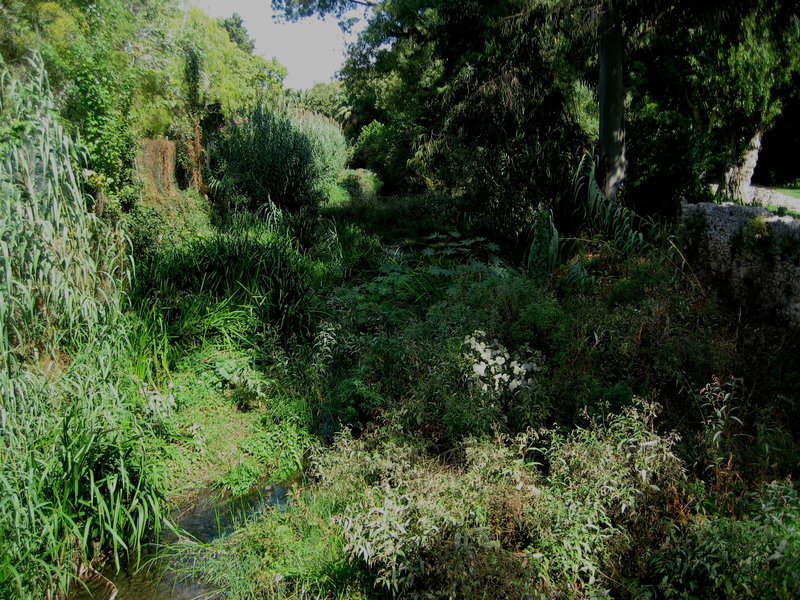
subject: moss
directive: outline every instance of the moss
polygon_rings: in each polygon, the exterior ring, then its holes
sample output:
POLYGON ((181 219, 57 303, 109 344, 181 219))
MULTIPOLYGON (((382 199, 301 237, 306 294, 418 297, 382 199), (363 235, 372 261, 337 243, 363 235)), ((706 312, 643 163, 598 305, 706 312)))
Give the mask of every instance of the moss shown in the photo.
POLYGON ((789 233, 775 237, 774 242, 778 254, 783 260, 794 261, 798 261, 800 258, 800 238, 798 235, 788 234, 789 233))
POLYGON ((678 231, 681 244, 686 250, 688 256, 697 256, 706 239, 707 223, 707 216, 705 211, 697 210, 685 217, 682 221, 678 231))

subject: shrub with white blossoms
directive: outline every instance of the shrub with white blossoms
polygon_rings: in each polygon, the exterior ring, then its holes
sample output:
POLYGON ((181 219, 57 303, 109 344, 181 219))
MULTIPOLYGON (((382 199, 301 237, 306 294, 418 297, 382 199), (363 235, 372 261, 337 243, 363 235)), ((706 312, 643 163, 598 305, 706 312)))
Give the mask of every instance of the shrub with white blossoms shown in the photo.
POLYGON ((486 342, 486 332, 477 330, 464 338, 463 355, 470 365, 471 371, 470 378, 477 389, 496 397, 503 394, 533 387, 536 382, 536 374, 543 369, 543 358, 540 352, 525 348, 524 355, 516 354, 512 358, 506 348, 496 340, 486 342))

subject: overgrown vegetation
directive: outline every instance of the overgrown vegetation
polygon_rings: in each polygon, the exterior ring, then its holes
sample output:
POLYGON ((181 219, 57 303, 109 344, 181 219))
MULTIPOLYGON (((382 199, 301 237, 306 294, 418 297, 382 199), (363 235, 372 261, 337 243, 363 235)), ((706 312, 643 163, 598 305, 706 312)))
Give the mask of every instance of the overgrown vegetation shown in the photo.
MULTIPOLYGON (((714 40, 735 53, 718 80, 770 64, 781 76, 758 92, 731 84, 731 92, 749 101, 726 113, 733 123, 696 128, 711 105, 688 117, 667 89, 682 77, 667 70, 664 89, 652 82, 654 56, 680 66, 669 42, 685 33, 691 10, 678 1, 657 28, 650 9, 632 2, 618 15, 628 35, 641 29, 632 91, 633 131, 651 133, 628 146, 634 158, 628 187, 614 198, 605 192, 606 155, 588 150, 603 128, 586 74, 596 69, 595 26, 580 2, 381 2, 343 71, 346 81, 299 94, 281 90, 282 68, 251 55, 254 46, 237 15, 218 21, 166 2, 127 3, 105 0, 99 8, 46 2, 35 15, 16 2, 5 3, 0 51, 11 60, 0 80, 0 597, 27 598, 66 596, 92 568, 110 577, 148 551, 152 563, 193 582, 209 582, 229 598, 497 598, 678 597, 793 598, 800 595, 800 445, 795 419, 800 391, 797 333, 752 311, 747 315, 705 286, 687 259, 695 225, 666 222, 678 190, 699 194, 749 130, 770 123, 795 63, 777 56, 793 31, 767 32, 744 7, 741 27, 717 4, 699 11, 692 44, 694 75, 721 69, 708 54, 714 40), (180 530, 182 515, 203 500, 216 507, 215 534, 204 541, 180 530), (661 211, 636 200, 667 181, 661 211), (98 33, 112 16, 120 22, 106 37, 98 33), (221 516, 219 506, 250 507, 221 516), (680 139, 680 153, 659 152, 680 139)), ((344 0, 280 4, 289 14, 338 11, 350 4, 344 0)), ((771 242, 755 219, 742 236, 756 248, 771 242)), ((764 2, 768 24, 790 13, 781 2, 764 2)), ((706 84, 692 80, 686 98, 693 103, 706 84)))
POLYGON ((264 106, 235 118, 217 137, 210 187, 219 200, 246 199, 240 208, 255 210, 273 205, 291 212, 310 211, 312 217, 324 195, 326 187, 335 183, 344 165, 346 150, 345 141, 338 124, 318 115, 308 114, 289 115, 264 106))
POLYGON ((2 70, 2 113, 14 136, 0 158, 0 245, 3 257, 0 309, 0 398, 0 429, 3 441, 0 451, 0 537, 4 541, 0 558, 0 593, 6 597, 34 597, 66 591, 76 572, 75 564, 92 559, 96 544, 109 549, 118 565, 121 558, 136 558, 147 535, 157 534, 161 524, 161 487, 144 452, 142 439, 147 425, 137 417, 143 399, 135 380, 129 376, 129 327, 124 314, 123 282, 130 267, 122 233, 88 213, 74 165, 79 164, 80 150, 58 122, 42 61, 32 59, 29 78, 19 80, 2 70))
MULTIPOLYGON (((274 508, 233 534, 208 545, 185 543, 179 549, 193 578, 218 582, 233 598, 270 597, 581 597, 601 594, 670 597, 687 593, 788 598, 796 594, 796 493, 789 477, 796 475, 794 431, 781 423, 797 381, 790 375, 773 371, 788 355, 754 366, 746 349, 729 345, 737 320, 682 273, 668 242, 647 242, 624 255, 609 237, 581 259, 562 254, 554 269, 534 279, 497 258, 493 243, 452 232, 421 237, 374 254, 357 229, 333 248, 344 257, 360 247, 364 259, 320 288, 327 313, 313 344, 289 361, 307 373, 301 386, 330 445, 312 448, 303 479, 292 486, 288 508, 274 508), (756 385, 767 404, 751 401, 734 372, 756 385), (573 261, 581 260, 583 279, 577 277, 573 261)), ((336 209, 337 231, 351 217, 336 209)))

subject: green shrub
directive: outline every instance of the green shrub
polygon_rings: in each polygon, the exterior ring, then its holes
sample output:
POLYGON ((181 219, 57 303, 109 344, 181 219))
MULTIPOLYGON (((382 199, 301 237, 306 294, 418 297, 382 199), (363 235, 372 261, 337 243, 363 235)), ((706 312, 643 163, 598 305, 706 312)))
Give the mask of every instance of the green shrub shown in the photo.
POLYGON ((766 486, 758 504, 758 509, 748 518, 735 519, 722 517, 710 518, 699 517, 695 520, 673 528, 661 547, 653 553, 648 577, 655 582, 651 588, 664 598, 707 597, 730 598, 796 598, 800 592, 800 496, 790 482, 774 482, 766 486))
POLYGON ((760 215, 752 218, 745 223, 740 233, 742 246, 748 250, 757 251, 765 251, 769 250, 773 240, 772 232, 764 217, 760 215))
POLYGON ((601 237, 615 251, 627 255, 634 253, 645 247, 645 235, 655 229, 654 222, 643 218, 617 200, 608 198, 598 184, 595 175, 597 166, 593 154, 585 151, 573 178, 573 188, 576 202, 580 204, 583 212, 584 228, 593 235, 601 237))
POLYGON ((347 143, 340 125, 336 121, 315 113, 303 111, 296 114, 292 120, 299 131, 306 136, 311 143, 313 160, 322 184, 331 184, 335 183, 344 169, 347 158, 347 143))
POLYGON ((339 184, 333 184, 326 186, 325 191, 326 200, 325 203, 329 205, 342 205, 348 203, 351 199, 351 195, 346 188, 339 184))
POLYGON ((143 113, 141 127, 143 136, 153 138, 164 135, 172 122, 172 116, 166 108, 162 107, 156 106, 143 113))
POLYGON ((211 235, 211 208, 206 200, 201 197, 194 190, 185 190, 162 203, 136 203, 126 218, 126 229, 132 245, 132 254, 137 261, 147 261, 153 258, 161 249, 179 246, 192 239, 211 235))
POLYGON ((250 199, 250 208, 259 208, 273 203, 280 208, 290 212, 315 211, 319 203, 321 191, 318 186, 328 174, 323 170, 330 167, 328 149, 319 136, 316 150, 314 143, 293 121, 291 117, 273 112, 265 107, 261 107, 246 114, 235 117, 220 135, 215 144, 211 162, 210 186, 216 196, 224 198, 240 193, 250 199))
POLYGON ((355 167, 362 167, 374 171, 381 171, 387 159, 389 148, 389 132, 386 126, 377 120, 373 120, 361 130, 360 134, 353 147, 353 154, 351 162, 355 167))
POLYGON ((247 456, 242 459, 221 478, 217 483, 218 487, 222 487, 228 490, 234 497, 241 496, 247 493, 256 482, 261 473, 259 468, 253 459, 247 456))
POLYGON ((388 126, 378 121, 373 121, 362 129, 354 145, 350 165, 356 169, 366 169, 379 175, 388 193, 407 193, 411 191, 418 192, 424 189, 423 183, 412 167, 415 146, 420 132, 417 126, 407 123, 395 122, 388 126))
POLYGON ((367 271, 375 270, 379 267, 381 249, 380 240, 375 236, 368 236, 360 226, 354 223, 338 223, 326 220, 322 222, 315 244, 308 253, 308 257, 314 261, 316 276, 316 288, 325 287, 331 284, 340 284, 350 278, 355 273, 362 274, 367 271))
POLYGON ((348 169, 341 174, 340 178, 341 186, 345 188, 353 199, 373 198, 380 195, 382 187, 382 183, 379 176, 375 173, 366 169, 348 169))
POLYGON ((500 438, 493 442, 468 440, 459 447, 463 462, 450 466, 437 463, 419 446, 409 442, 383 441, 370 448, 370 440, 355 442, 343 435, 334 450, 321 456, 316 468, 323 489, 336 489, 353 499, 338 521, 347 544, 345 550, 371 568, 377 583, 396 595, 421 595, 428 598, 477 597, 488 594, 498 597, 567 597, 600 595, 618 560, 630 550, 630 532, 651 528, 654 514, 665 506, 665 489, 683 479, 683 466, 673 454, 675 436, 660 436, 653 430, 654 407, 639 401, 636 406, 566 435, 553 431, 522 435, 514 440, 500 438), (535 468, 534 456, 550 466, 546 475, 535 468))
POLYGON ((243 440, 240 446, 243 451, 253 456, 270 469, 271 477, 278 481, 284 481, 294 474, 302 471, 303 465, 303 455, 312 444, 310 436, 304 429, 289 421, 285 421, 276 425, 272 425, 264 430, 243 440))
POLYGON ((265 508, 260 519, 253 520, 235 532, 207 545, 185 542, 172 549, 176 562, 181 565, 180 574, 195 580, 212 581, 225 591, 225 596, 234 600, 250 600, 254 598, 297 599, 302 598, 335 598, 341 600, 364 600, 375 597, 371 579, 360 565, 350 563, 342 550, 344 542, 330 524, 331 517, 341 507, 327 495, 312 496, 294 487, 290 502, 284 507, 265 508))

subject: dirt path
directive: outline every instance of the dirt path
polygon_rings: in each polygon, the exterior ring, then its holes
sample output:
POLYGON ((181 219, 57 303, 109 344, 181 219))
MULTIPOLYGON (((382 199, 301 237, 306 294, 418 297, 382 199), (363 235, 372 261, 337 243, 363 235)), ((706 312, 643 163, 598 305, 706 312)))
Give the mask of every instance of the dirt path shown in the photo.
POLYGON ((800 212, 800 199, 784 194, 770 188, 758 186, 750 186, 751 194, 747 194, 751 199, 749 203, 755 204, 759 204, 763 206, 769 206, 784 207, 795 212, 800 212))

